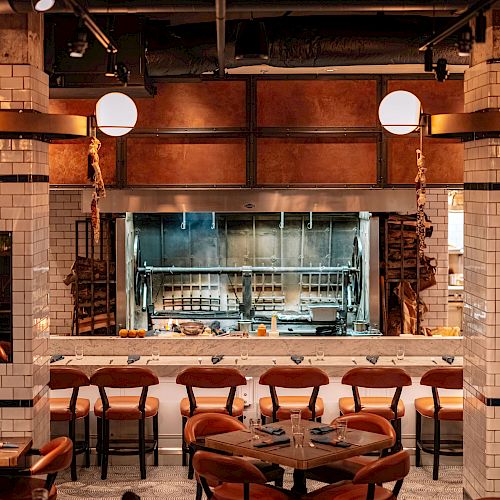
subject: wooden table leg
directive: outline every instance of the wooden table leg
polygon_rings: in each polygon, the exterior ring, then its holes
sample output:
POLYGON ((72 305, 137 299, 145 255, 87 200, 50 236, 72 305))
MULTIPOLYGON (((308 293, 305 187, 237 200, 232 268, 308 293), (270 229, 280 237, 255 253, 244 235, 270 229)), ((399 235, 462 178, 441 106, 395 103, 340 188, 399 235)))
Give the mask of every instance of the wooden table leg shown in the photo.
POLYGON ((304 470, 294 469, 293 476, 293 485, 291 491, 296 494, 303 495, 307 493, 306 481, 305 472, 304 470))

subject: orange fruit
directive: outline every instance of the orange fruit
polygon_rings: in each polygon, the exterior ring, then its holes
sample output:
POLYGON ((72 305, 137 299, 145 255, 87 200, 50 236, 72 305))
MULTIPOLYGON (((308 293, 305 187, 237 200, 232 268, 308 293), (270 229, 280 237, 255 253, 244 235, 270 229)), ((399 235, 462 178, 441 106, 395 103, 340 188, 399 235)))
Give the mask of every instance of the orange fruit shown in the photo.
POLYGON ((128 335, 129 338, 135 338, 137 335, 137 330, 129 330, 128 335))
POLYGON ((137 336, 141 338, 144 338, 146 334, 146 330, 142 329, 141 329, 137 331, 137 336))
POLYGON ((128 330, 126 329, 120 329, 119 332, 119 336, 123 338, 126 338, 128 335, 128 330))

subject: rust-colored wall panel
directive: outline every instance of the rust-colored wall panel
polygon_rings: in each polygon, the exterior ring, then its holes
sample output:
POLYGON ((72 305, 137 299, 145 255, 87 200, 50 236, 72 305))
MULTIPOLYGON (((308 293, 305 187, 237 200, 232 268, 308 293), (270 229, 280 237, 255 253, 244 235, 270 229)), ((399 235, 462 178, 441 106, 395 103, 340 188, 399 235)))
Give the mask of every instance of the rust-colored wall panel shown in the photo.
POLYGON ((450 113, 459 113, 464 112, 464 101, 463 80, 448 80, 444 82, 438 82, 435 80, 388 80, 387 91, 389 93, 396 90, 406 90, 416 95, 421 101, 425 113, 431 114, 450 113))
POLYGON ((90 116, 95 113, 95 106, 98 99, 49 99, 49 113, 56 114, 70 114, 90 116))
POLYGON ((257 115, 258 125, 264 127, 324 126, 347 126, 368 127, 377 126, 376 80, 304 80, 300 81, 282 80, 265 80, 257 82, 257 115))
POLYGON ((245 141, 241 139, 226 139, 211 143, 200 141, 159 141, 155 139, 132 139, 128 141, 128 158, 127 171, 128 183, 134 185, 244 185, 246 180, 246 156, 245 141))
POLYGON ((189 127, 194 128, 217 127, 244 127, 246 116, 246 86, 244 81, 227 81, 223 82, 171 83, 158 85, 158 94, 152 99, 137 99, 138 111, 138 128, 180 128, 189 127))
MULTIPOLYGON (((463 152, 464 147, 462 143, 453 141, 442 141, 434 139, 425 139, 424 144, 424 153, 426 157, 427 177, 427 184, 463 183, 463 171, 464 167, 463 152)), ((419 139, 411 137, 397 138, 388 140, 388 182, 396 184, 413 184, 417 170, 416 163, 416 155, 415 151, 419 146, 419 139)))
MULTIPOLYGON (((87 179, 87 169, 88 139, 67 141, 55 143, 49 145, 49 179, 51 184, 65 184, 72 185, 91 184, 87 179)), ((99 152, 100 164, 105 184, 109 185, 115 183, 115 176, 116 140, 104 138, 99 152)))
POLYGON ((376 182, 376 167, 377 163, 376 148, 376 143, 367 139, 359 139, 348 142, 335 140, 261 139, 258 142, 257 166, 258 164, 257 181, 260 185, 269 185, 288 184, 292 185, 309 184, 370 184, 376 182))

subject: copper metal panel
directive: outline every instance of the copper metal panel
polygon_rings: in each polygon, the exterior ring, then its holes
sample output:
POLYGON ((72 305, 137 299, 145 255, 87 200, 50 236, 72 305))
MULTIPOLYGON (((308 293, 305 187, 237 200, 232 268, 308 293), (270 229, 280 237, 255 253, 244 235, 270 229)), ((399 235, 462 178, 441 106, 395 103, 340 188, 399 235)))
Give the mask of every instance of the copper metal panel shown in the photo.
POLYGON ((464 111, 464 93, 462 80, 448 80, 445 82, 438 82, 435 80, 389 80, 387 84, 387 93, 397 90, 406 90, 416 95, 420 100, 422 104, 424 112, 428 114, 447 113, 460 113, 464 111))
POLYGON ((92 116, 95 112, 95 106, 98 99, 49 99, 49 112, 55 114, 67 114, 72 113, 81 115, 92 116))
POLYGON ((445 114, 439 114, 430 116, 430 122, 428 128, 428 133, 433 137, 465 137, 470 136, 475 133, 500 133, 500 112, 496 111, 488 111, 486 112, 467 113, 445 114))
POLYGON ((278 139, 264 139, 258 139, 257 150, 257 184, 262 185, 283 185, 320 184, 327 185, 350 184, 376 184, 377 170, 377 153, 376 142, 372 139, 354 139, 348 142, 343 139, 320 140, 278 139))
MULTIPOLYGON (((426 157, 427 175, 427 184, 463 183, 463 144, 455 141, 441 141, 434 139, 425 139, 423 150, 426 157)), ((413 184, 417 172, 415 151, 419 146, 419 139, 415 137, 405 137, 403 138, 392 138, 388 140, 388 182, 396 184, 413 184)))
POLYGON ((276 80, 264 81, 257 81, 257 114, 258 126, 267 127, 326 126, 334 127, 339 126, 373 127, 377 124, 376 80, 304 80, 300 81, 286 80, 282 81, 276 80))
MULTIPOLYGON (((49 176, 51 184, 74 185, 91 184, 87 179, 87 159, 89 139, 60 142, 49 145, 49 176)), ((115 178, 116 140, 109 138, 102 138, 102 145, 99 151, 100 160, 100 164, 105 184, 109 185, 114 184, 115 178)))
POLYGON ((157 85, 158 93, 153 99, 136 99, 138 110, 138 119, 137 128, 182 128, 227 127, 245 127, 246 107, 245 101, 246 95, 244 81, 233 81, 211 82, 205 81, 197 83, 170 83, 157 85))
POLYGON ((177 140, 176 142, 164 140, 160 142, 156 139, 138 139, 128 139, 127 148, 127 159, 128 184, 133 185, 244 185, 246 180, 246 152, 244 139, 226 139, 207 143, 201 140, 177 140))

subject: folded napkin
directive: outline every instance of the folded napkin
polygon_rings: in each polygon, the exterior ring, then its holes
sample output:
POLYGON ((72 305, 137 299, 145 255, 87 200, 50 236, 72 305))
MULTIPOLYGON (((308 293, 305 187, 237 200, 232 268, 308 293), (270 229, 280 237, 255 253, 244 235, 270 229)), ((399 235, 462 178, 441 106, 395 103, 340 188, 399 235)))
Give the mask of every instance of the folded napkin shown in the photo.
POLYGON ((260 431, 269 434, 277 436, 281 435, 285 433, 284 429, 277 427, 266 426, 262 426, 257 429, 260 431))
POLYGON ((337 447, 346 448, 351 446, 351 443, 340 441, 333 440, 330 436, 318 436, 310 438, 312 439, 310 440, 315 443, 321 444, 325 444, 337 447))
POLYGON ((379 355, 370 355, 365 358, 371 363, 375 365, 377 362, 379 358, 379 355))
POLYGON ((220 362, 224 357, 223 355, 215 355, 213 356, 212 356, 211 360, 214 365, 220 362))
POLYGON ((445 361, 449 364, 451 365, 454 361, 455 357, 451 355, 443 355, 442 358, 445 361))
POLYGON ((19 448, 19 445, 12 443, 4 442, 0 442, 0 448, 3 449, 15 449, 19 448))
POLYGON ((319 435, 326 434, 333 431, 335 429, 332 427, 327 425, 323 425, 321 426, 315 427, 310 429, 310 433, 315 435, 319 435))
POLYGON ((129 355, 127 360, 127 364, 131 364, 139 360, 140 358, 140 356, 138 355, 129 355))
POLYGON ((291 357, 292 361, 294 361, 297 365, 301 363, 304 359, 304 356, 298 355, 292 355, 291 357))
POLYGON ((260 448, 271 446, 282 444, 286 444, 290 443, 290 438, 287 436, 273 436, 271 438, 254 443, 253 447, 260 448))
POLYGON ((58 361, 64 359, 64 356, 60 354, 53 354, 50 359, 50 363, 53 363, 58 361))

